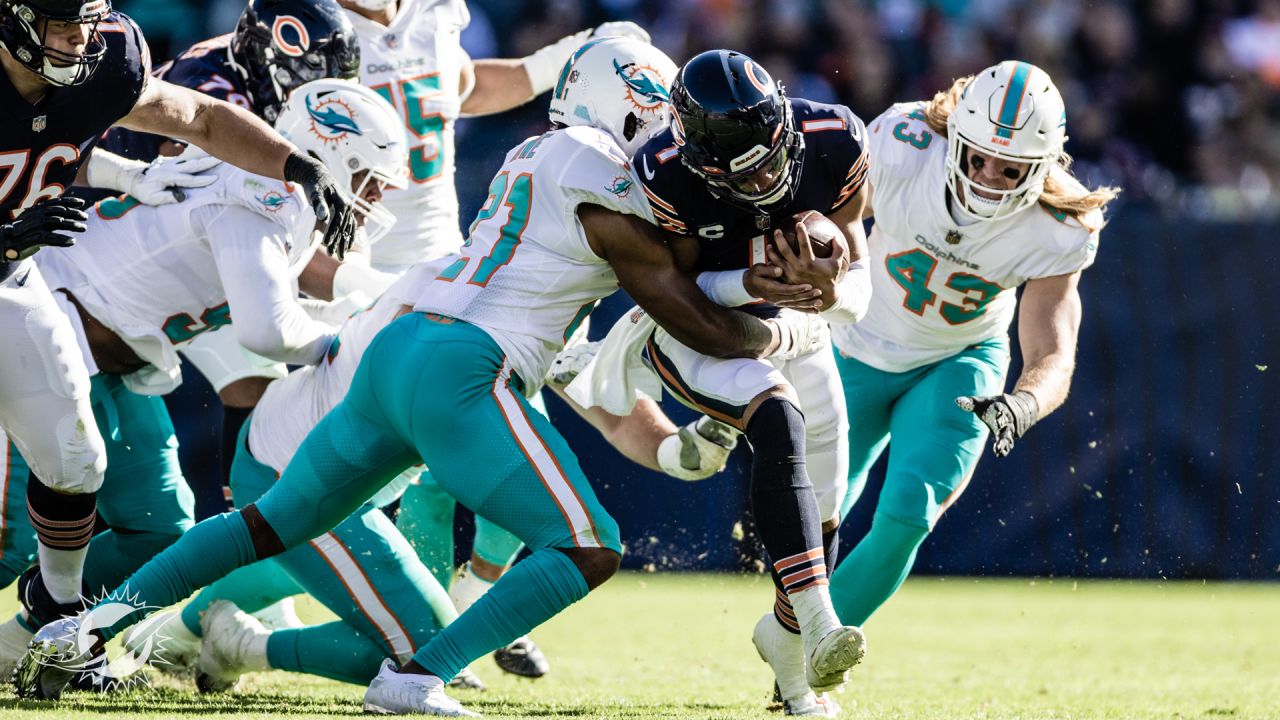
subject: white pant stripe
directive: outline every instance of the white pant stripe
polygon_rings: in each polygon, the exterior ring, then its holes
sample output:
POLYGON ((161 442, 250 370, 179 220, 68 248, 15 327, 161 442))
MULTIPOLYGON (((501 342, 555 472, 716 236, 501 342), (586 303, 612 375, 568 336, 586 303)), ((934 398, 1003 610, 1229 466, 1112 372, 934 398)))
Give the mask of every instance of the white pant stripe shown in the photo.
POLYGON ((350 551, 345 548, 333 533, 329 532, 308 543, 323 556, 337 574, 357 605, 379 632, 402 665, 414 655, 412 643, 403 627, 373 588, 368 578, 356 563, 350 551))
POLYGON ((513 368, 506 360, 495 381, 493 393, 515 438, 560 509, 574 536, 576 545, 580 547, 599 547, 600 543, 595 534, 588 511, 581 501, 545 445, 530 423, 514 393, 507 384, 513 368))

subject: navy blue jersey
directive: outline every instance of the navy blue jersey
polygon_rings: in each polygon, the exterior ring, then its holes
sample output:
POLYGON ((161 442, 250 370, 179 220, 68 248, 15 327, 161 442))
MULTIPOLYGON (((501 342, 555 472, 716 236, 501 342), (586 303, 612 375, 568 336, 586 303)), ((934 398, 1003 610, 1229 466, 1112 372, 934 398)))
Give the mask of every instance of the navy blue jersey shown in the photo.
MULTIPOLYGON (((171 61, 156 69, 154 76, 169 82, 250 109, 242 77, 230 64, 229 47, 233 34, 229 33, 194 44, 171 61)), ((150 161, 158 157, 160 145, 167 139, 158 135, 133 131, 123 128, 114 128, 103 140, 102 147, 117 154, 137 160, 150 161)))
POLYGON ((59 196, 73 184, 79 167, 107 129, 131 111, 145 88, 150 69, 149 54, 141 31, 127 16, 114 12, 96 26, 106 44, 105 54, 94 71, 84 83, 68 87, 50 86, 44 98, 35 105, 28 103, 18 92, 4 72, 0 72, 0 218, 7 222, 38 201, 59 196))
POLYGON ((769 208, 768 216, 716 198, 708 191, 704 182, 680 161, 670 128, 649 141, 635 154, 634 163, 639 170, 642 185, 660 227, 669 233, 697 238, 699 247, 696 271, 746 269, 753 263, 751 239, 789 220, 794 213, 813 209, 828 215, 848 202, 860 190, 867 170, 864 123, 845 106, 816 103, 804 99, 790 99, 797 130, 803 133, 805 148, 797 191, 790 203, 769 208))

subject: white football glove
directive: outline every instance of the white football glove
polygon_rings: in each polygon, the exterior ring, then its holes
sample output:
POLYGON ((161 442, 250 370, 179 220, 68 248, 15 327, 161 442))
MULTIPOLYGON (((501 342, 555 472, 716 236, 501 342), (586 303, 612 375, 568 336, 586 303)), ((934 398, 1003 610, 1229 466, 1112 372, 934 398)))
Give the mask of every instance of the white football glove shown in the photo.
POLYGON ((696 481, 708 478, 724 469, 729 454, 736 446, 739 432, 733 427, 703 415, 697 420, 680 428, 678 432, 665 438, 659 446, 657 456, 659 465, 667 475, 686 481, 696 481))
POLYGON ((201 153, 185 153, 176 157, 159 157, 150 163, 127 159, 105 151, 95 150, 90 157, 87 180, 90 186, 126 193, 147 205, 161 205, 179 202, 185 199, 184 188, 196 188, 208 186, 216 180, 215 176, 206 172, 222 162, 217 158, 201 153))
POLYGON ((574 344, 567 346, 553 361, 548 370, 546 377, 547 383, 559 386, 565 386, 572 382, 594 358, 602 345, 602 341, 593 341, 574 344))
POLYGON ((830 339, 829 326, 826 320, 815 314, 786 309, 782 309, 777 317, 766 321, 774 325, 780 333, 780 342, 777 349, 768 357, 780 360, 790 360, 803 355, 814 353, 827 347, 830 339))
POLYGON ((626 37, 648 43, 651 37, 643 28, 629 21, 605 22, 596 28, 587 29, 565 37, 536 51, 522 60, 535 97, 551 89, 557 81, 559 74, 575 50, 592 37, 626 37))

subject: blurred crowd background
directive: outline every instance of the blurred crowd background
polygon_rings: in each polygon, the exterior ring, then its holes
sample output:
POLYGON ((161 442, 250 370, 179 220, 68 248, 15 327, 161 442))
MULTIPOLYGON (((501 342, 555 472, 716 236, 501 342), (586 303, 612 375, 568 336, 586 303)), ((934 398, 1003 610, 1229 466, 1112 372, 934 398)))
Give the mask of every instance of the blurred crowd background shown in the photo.
MULTIPOLYGON (((1166 211, 1208 219, 1280 218, 1280 0, 788 0, 471 0, 472 23, 463 40, 472 57, 520 57, 573 31, 612 19, 637 20, 653 34, 654 42, 679 63, 704 49, 724 47, 743 50, 759 60, 797 96, 847 104, 868 121, 894 102, 928 97, 955 79, 1010 57, 1032 61, 1052 73, 1068 106, 1069 151, 1076 157, 1078 173, 1089 182, 1123 186, 1126 203, 1151 202, 1166 211)), ((238 0, 122 0, 117 4, 141 23, 157 59, 167 58, 195 41, 231 30, 244 4, 238 0)), ((492 142, 494 127, 462 122, 459 154, 464 162, 483 152, 502 153, 510 136, 524 137, 543 121, 539 108, 505 118, 492 142)))
MULTIPOLYGON (((1086 184, 1122 186, 1096 265, 1083 278, 1085 314, 1071 399, 1037 426, 1008 459, 985 457, 967 491, 921 551, 916 570, 923 573, 1280 579, 1280 486, 1271 475, 1280 467, 1275 408, 1280 406, 1280 330, 1277 237, 1280 233, 1280 0, 877 0, 469 0, 472 21, 462 40, 473 57, 521 57, 570 33, 611 19, 634 19, 678 63, 705 49, 728 47, 752 54, 796 96, 848 104, 868 122, 894 102, 928 98, 960 77, 1010 57, 1030 61, 1050 71, 1067 100, 1069 149, 1086 184)), ((628 539, 628 568, 759 568, 746 495, 746 448, 736 451, 727 472, 704 483, 684 484, 629 465, 553 398, 550 411, 628 539)), ((513 112, 458 122, 458 190, 464 227, 474 215, 506 150, 548 125, 544 97, 513 112)), ((144 28, 158 63, 203 38, 232 31, 244 0, 116 0, 144 28)), ((194 485, 216 488, 217 399, 193 370, 170 400, 181 443, 184 469, 194 485)), ((863 499, 841 529, 848 549, 869 525, 883 470, 875 470, 863 499)), ((615 296, 592 315, 592 337, 599 337, 631 303, 615 296)), ((669 400, 663 406, 681 423, 692 415, 669 400)))

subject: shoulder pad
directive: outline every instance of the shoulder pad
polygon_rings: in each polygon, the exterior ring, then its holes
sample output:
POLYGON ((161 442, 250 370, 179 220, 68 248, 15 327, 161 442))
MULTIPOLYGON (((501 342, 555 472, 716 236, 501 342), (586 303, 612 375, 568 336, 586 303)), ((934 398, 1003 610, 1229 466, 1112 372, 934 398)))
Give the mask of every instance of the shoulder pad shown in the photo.
POLYGON ((924 119, 924 102, 896 104, 876 118, 868 128, 868 144, 871 154, 873 176, 913 176, 930 156, 932 151, 936 151, 940 148, 945 152, 946 138, 930 129, 924 119))
POLYGON ((645 196, 651 207, 656 222, 663 231, 678 235, 689 235, 690 233, 682 206, 700 196, 692 190, 701 188, 701 184, 687 169, 680 160, 672 133, 668 130, 652 138, 635 153, 634 162, 645 196))
POLYGON ((148 47, 141 30, 128 16, 118 12, 113 12, 96 27, 102 35, 107 46, 106 55, 88 83, 94 90, 93 94, 109 103, 117 119, 129 113, 146 87, 151 67, 151 61, 148 47))

